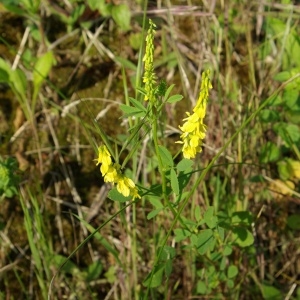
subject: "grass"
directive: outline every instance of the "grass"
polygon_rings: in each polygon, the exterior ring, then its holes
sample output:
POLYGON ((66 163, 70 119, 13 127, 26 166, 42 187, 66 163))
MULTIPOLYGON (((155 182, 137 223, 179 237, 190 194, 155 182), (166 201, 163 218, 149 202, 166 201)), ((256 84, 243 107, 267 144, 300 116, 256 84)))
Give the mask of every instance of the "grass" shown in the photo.
POLYGON ((99 1, 101 15, 92 2, 66 1, 62 4, 41 1, 37 7, 24 0, 18 4, 6 2, 0 6, 0 12, 5 20, 1 25, 0 91, 2 100, 0 106, 0 180, 0 236, 0 299, 296 299, 300 299, 299 278, 299 180, 300 176, 299 91, 300 64, 298 58, 299 42, 299 7, 287 1, 275 3, 251 3, 244 1, 213 2, 187 1, 178 5, 170 1, 153 3, 149 1, 147 10, 137 2, 129 1, 119 5, 99 1), (183 159, 179 141, 186 110, 191 112, 197 101, 201 84, 201 73, 209 69, 212 83, 204 122, 207 126, 203 149, 194 159, 183 159), (120 163, 122 175, 132 179, 142 198, 126 198, 105 182, 93 160, 98 156, 97 147, 103 143, 107 146, 114 162, 120 163), (149 16, 157 26, 154 38, 154 69, 161 92, 155 96, 160 102, 155 104, 144 101, 143 61, 148 23, 149 16), (167 97, 166 89, 173 84, 173 89, 167 97), (86 7, 95 8, 93 13, 86 7))

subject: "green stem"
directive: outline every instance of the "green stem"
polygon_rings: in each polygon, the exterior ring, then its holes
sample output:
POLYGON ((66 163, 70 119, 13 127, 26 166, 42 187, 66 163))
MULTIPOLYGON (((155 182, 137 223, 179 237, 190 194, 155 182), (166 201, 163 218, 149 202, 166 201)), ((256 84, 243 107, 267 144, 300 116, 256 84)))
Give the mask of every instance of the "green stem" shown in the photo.
POLYGON ((131 250, 132 258, 132 265, 134 281, 134 287, 133 285, 134 291, 134 299, 136 300, 140 299, 139 298, 138 290, 135 288, 138 284, 137 266, 136 261, 136 260, 138 256, 137 253, 137 247, 136 224, 136 205, 137 204, 133 203, 132 208, 133 217, 132 232, 132 252, 131 250))
POLYGON ((162 162, 161 157, 159 153, 157 129, 157 119, 153 120, 152 129, 154 143, 155 151, 158 159, 158 163, 159 171, 162 177, 162 193, 165 205, 166 203, 173 214, 174 218, 177 214, 176 210, 173 207, 171 203, 168 198, 166 188, 166 179, 164 167, 162 162))

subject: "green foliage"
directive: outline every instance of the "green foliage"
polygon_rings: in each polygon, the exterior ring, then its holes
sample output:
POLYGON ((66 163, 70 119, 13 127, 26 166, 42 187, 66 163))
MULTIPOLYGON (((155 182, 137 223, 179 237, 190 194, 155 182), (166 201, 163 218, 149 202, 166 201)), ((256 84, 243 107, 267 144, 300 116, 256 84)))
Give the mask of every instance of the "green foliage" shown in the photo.
POLYGON ((131 28, 130 24, 131 18, 131 13, 129 8, 127 4, 116 4, 108 3, 104 0, 88 0, 87 2, 92 10, 98 10, 100 14, 106 17, 107 17, 111 16, 116 23, 120 28, 121 30, 126 31, 130 30, 131 28))
POLYGON ((119 193, 116 188, 111 189, 108 195, 108 198, 114 201, 121 202, 121 203, 124 202, 128 201, 132 198, 130 196, 126 197, 119 193))
POLYGON ((276 288, 273 286, 268 285, 263 283, 262 288, 263 299, 268 300, 275 299, 273 300, 278 300, 282 299, 282 295, 280 291, 276 288))
POLYGON ((5 197, 10 198, 17 194, 18 193, 17 188, 19 182, 19 178, 16 174, 17 168, 18 170, 18 165, 16 160, 12 158, 8 158, 5 160, 0 159, 0 196, 1 198, 5 197))
POLYGON ((195 210, 195 219, 185 220, 185 224, 188 224, 187 228, 178 228, 174 230, 175 240, 179 242, 189 239, 191 244, 185 247, 189 252, 191 248, 196 250, 196 259, 201 262, 205 266, 197 271, 198 281, 196 289, 197 293, 205 295, 214 294, 222 283, 226 283, 227 289, 229 290, 236 286, 236 282, 239 271, 239 267, 230 263, 229 257, 237 247, 246 249, 253 244, 254 240, 253 236, 249 229, 253 220, 251 214, 245 211, 236 212, 230 217, 223 214, 215 214, 214 208, 210 207, 201 214, 199 205, 195 210))
POLYGON ((36 18, 37 14, 40 4, 41 0, 33 0, 35 1, 27 0, 3 0, 2 3, 7 10, 15 14, 29 16, 35 18, 36 18))
POLYGON ((28 201, 24 198, 24 194, 20 197, 20 201, 24 215, 24 224, 28 239, 29 245, 31 252, 32 259, 35 263, 34 268, 34 273, 39 284, 39 288, 44 299, 48 298, 47 297, 47 287, 46 282, 50 280, 50 263, 52 255, 52 246, 47 239, 47 230, 46 225, 43 221, 43 216, 41 213, 39 205, 37 199, 28 192, 28 201))
MULTIPOLYGON (((24 71, 19 68, 15 70, 4 60, 0 57, 0 82, 8 84, 14 93, 18 100, 21 106, 23 111, 28 119, 30 119, 31 112, 34 112, 35 110, 37 99, 39 93, 42 85, 49 74, 53 65, 54 65, 55 61, 52 51, 49 51, 36 60, 33 70, 31 74, 33 78, 32 85, 33 89, 32 100, 30 105, 28 102, 28 96, 29 84, 24 71)), ((29 61, 26 65, 30 66, 29 61)))
POLYGON ((118 5, 114 5, 112 8, 111 13, 112 17, 116 23, 122 30, 127 31, 131 29, 130 22, 131 18, 131 14, 128 5, 124 4, 120 4, 118 5))
POLYGON ((39 57, 34 66, 33 73, 33 93, 32 108, 33 112, 35 109, 35 105, 38 95, 38 94, 43 83, 47 77, 51 69, 54 64, 55 60, 53 53, 50 51, 39 57))
POLYGON ((299 60, 295 59, 298 55, 300 50, 300 41, 299 36, 294 28, 288 28, 289 24, 284 22, 277 18, 268 18, 268 29, 267 33, 275 37, 277 42, 279 43, 282 50, 282 68, 285 70, 291 67, 291 66, 300 67, 300 63, 299 60))

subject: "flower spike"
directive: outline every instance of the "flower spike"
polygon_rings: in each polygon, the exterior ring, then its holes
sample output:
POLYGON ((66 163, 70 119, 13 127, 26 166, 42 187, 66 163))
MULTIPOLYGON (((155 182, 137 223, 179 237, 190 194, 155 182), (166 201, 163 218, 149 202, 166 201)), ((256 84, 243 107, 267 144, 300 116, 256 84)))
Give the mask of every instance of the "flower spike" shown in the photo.
POLYGON ((154 55, 154 42, 153 44, 155 32, 154 28, 157 26, 152 22, 151 18, 149 21, 149 27, 146 38, 146 47, 145 54, 143 60, 145 63, 145 70, 144 74, 143 81, 145 84, 145 88, 146 94, 144 99, 145 101, 149 100, 153 105, 155 102, 155 91, 156 77, 154 71, 153 59, 154 55))
POLYGON ((204 123, 204 119, 206 114, 206 109, 209 91, 212 87, 209 77, 210 72, 208 70, 202 73, 202 79, 200 93, 196 105, 193 110, 192 116, 189 112, 186 113, 188 117, 184 119, 185 123, 179 127, 183 133, 181 135, 181 141, 175 142, 183 144, 182 150, 184 158, 190 159, 195 157, 196 153, 200 153, 202 150, 202 141, 206 135, 206 131, 207 127, 204 123))

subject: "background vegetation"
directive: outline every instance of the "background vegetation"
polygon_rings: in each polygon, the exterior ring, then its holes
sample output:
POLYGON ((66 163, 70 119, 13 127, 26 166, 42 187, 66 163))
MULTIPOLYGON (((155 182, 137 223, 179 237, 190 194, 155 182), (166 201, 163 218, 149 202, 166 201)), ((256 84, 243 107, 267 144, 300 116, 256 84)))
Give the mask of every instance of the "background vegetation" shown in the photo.
POLYGON ((241 0, 219 1, 134 1, 70 0, 58 1, 2 0, 0 4, 0 290, 0 299, 151 299, 300 299, 300 208, 299 204, 300 154, 300 37, 300 1, 251 1, 241 0), (136 87, 142 87, 144 43, 148 17, 157 25, 154 43, 154 65, 158 81, 165 80, 167 85, 176 84, 170 95, 183 94, 183 101, 166 104, 159 125, 158 142, 167 148, 169 203, 164 203, 159 192, 162 174, 158 170, 159 159, 155 156, 146 124, 142 124, 137 111, 127 111, 127 117, 121 118, 126 108, 120 109, 121 104, 129 105, 129 96, 144 102, 136 87), (182 160, 178 141, 185 111, 191 111, 198 97, 202 70, 210 70, 212 83, 206 116, 207 134, 202 152, 194 161, 182 160), (146 195, 133 203, 112 195, 108 198, 110 186, 104 182, 93 160, 97 157, 96 146, 103 142, 103 135, 113 147, 116 157, 122 151, 119 160, 128 162, 124 171, 146 195), (129 134, 137 123, 142 125, 135 155, 130 155, 134 145, 128 142, 129 134))

